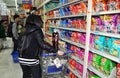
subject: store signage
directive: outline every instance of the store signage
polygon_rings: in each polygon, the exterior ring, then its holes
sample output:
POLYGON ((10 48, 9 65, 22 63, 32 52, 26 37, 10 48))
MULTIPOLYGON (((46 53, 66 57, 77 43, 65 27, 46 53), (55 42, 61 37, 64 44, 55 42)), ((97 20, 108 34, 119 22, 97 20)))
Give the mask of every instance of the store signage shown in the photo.
POLYGON ((31 9, 32 5, 32 1, 30 0, 22 0, 22 8, 25 9, 31 9))
POLYGON ((32 5, 33 4, 23 4, 22 7, 24 9, 31 9, 32 5))

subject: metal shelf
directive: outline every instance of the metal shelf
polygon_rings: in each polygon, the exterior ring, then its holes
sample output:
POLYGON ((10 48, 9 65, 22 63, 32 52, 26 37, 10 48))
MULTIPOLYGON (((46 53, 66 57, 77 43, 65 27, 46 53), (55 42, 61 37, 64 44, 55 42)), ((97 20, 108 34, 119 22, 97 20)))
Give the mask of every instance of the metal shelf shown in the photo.
MULTIPOLYGON (((76 3, 80 2, 81 0, 74 0, 74 1, 64 4, 60 5, 57 7, 50 10, 46 12, 45 13, 45 14, 49 12, 50 11, 58 9, 62 7, 63 7, 76 3)), ((82 1, 86 1, 87 0, 82 0, 82 1)))
POLYGON ((64 38, 60 38, 60 40, 67 42, 76 46, 83 48, 85 48, 85 46, 80 44, 81 43, 77 43, 70 40, 64 38))
POLYGON ((45 5, 51 1, 52 0, 48 0, 44 1, 40 6, 39 5, 37 9, 39 9, 43 7, 45 5))
POLYGON ((76 57, 72 55, 70 55, 70 58, 74 59, 74 60, 83 65, 84 65, 84 62, 77 57, 76 57))
POLYGON ((98 12, 92 13, 92 15, 96 16, 99 15, 97 16, 101 15, 108 14, 113 14, 120 13, 120 10, 114 10, 112 11, 108 11, 98 12))
POLYGON ((109 59, 118 63, 120 63, 120 58, 119 58, 115 56, 110 55, 108 52, 102 52, 93 48, 91 48, 90 51, 97 54, 109 59))
POLYGON ((88 69, 93 72, 97 75, 101 77, 102 78, 109 78, 109 76, 108 76, 94 68, 93 66, 88 66, 88 69))
POLYGON ((79 78, 82 78, 79 73, 75 70, 74 70, 68 65, 67 64, 67 68, 79 78))
POLYGON ((48 32, 45 32, 45 34, 52 36, 52 34, 48 32))
POLYGON ((111 37, 120 38, 120 34, 110 33, 97 31, 92 31, 91 33, 93 34, 106 36, 111 37))
POLYGON ((62 16, 51 18, 46 19, 48 20, 52 20, 57 19, 68 18, 79 17, 83 17, 87 15, 85 14, 79 14, 77 15, 72 15, 62 16))
POLYGON ((77 28, 72 28, 60 27, 49 26, 49 27, 54 28, 67 30, 80 32, 87 32, 85 30, 75 29, 77 28))

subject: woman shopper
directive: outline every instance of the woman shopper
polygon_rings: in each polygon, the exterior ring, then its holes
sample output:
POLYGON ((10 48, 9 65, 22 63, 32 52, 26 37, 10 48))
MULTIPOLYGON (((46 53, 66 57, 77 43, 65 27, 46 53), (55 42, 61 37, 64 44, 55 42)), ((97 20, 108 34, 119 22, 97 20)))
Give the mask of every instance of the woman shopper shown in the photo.
POLYGON ((30 15, 29 15, 26 21, 25 29, 24 30, 24 34, 22 38, 23 43, 21 47, 20 56, 19 60, 23 73, 23 78, 42 78, 42 74, 40 73, 42 73, 41 69, 40 64, 41 61, 39 59, 40 55, 43 51, 44 50, 48 50, 49 52, 53 52, 58 54, 59 55, 63 55, 64 53, 62 51, 56 50, 49 46, 44 42, 44 38, 43 33, 41 28, 42 28, 43 21, 42 20, 40 16, 36 15, 32 15, 34 14, 30 15))

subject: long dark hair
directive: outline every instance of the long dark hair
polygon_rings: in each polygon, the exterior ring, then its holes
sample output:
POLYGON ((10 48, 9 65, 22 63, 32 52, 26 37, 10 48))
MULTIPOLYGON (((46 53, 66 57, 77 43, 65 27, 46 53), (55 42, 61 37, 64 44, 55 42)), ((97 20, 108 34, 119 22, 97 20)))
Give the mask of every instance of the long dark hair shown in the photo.
POLYGON ((30 26, 34 26, 42 28, 43 22, 41 18, 41 16, 32 14, 27 17, 25 27, 30 26))

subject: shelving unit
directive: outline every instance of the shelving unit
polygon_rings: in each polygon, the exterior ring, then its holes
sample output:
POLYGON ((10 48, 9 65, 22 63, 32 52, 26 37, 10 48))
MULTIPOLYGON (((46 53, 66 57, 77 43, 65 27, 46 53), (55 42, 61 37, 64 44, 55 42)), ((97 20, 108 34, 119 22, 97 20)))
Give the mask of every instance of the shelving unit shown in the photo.
MULTIPOLYGON (((88 0, 88 6, 89 6, 87 10, 87 14, 83 13, 85 14, 72 15, 64 16, 55 17, 51 18, 47 18, 45 17, 48 12, 59 9, 60 8, 61 8, 74 4, 81 2, 87 1, 85 0, 73 0, 72 2, 60 5, 62 4, 59 4, 58 7, 53 8, 47 11, 44 10, 44 13, 42 15, 47 19, 44 19, 44 21, 49 20, 58 20, 58 19, 60 20, 65 19, 78 17, 77 18, 81 17, 79 18, 84 18, 85 16, 87 24, 87 26, 86 24, 87 28, 86 30, 82 30, 73 28, 69 28, 61 26, 62 25, 58 26, 54 26, 50 25, 49 26, 45 25, 50 28, 57 29, 68 30, 73 31, 86 33, 86 40, 85 44, 87 45, 82 45, 79 43, 74 42, 65 38, 60 38, 60 40, 71 44, 72 45, 74 45, 81 48, 85 49, 84 60, 85 61, 80 60, 79 58, 72 55, 68 56, 71 58, 75 60, 79 63, 83 65, 84 67, 84 69, 83 76, 81 77, 77 71, 74 71, 68 64, 66 67, 75 74, 78 78, 82 78, 86 78, 86 74, 88 70, 92 71, 93 72, 97 75, 101 77, 102 78, 109 78, 109 76, 108 76, 103 73, 99 71, 95 68, 92 66, 88 66, 88 55, 90 51, 93 53, 100 55, 113 61, 117 63, 120 63, 120 58, 116 57, 117 56, 112 56, 110 53, 106 52, 102 52, 93 48, 88 47, 90 46, 89 42, 90 38, 90 34, 100 35, 104 36, 117 38, 120 39, 120 34, 110 33, 99 31, 91 31, 91 17, 94 16, 99 16, 109 14, 119 14, 120 12, 120 10, 109 11, 99 12, 92 12, 92 0, 88 0)), ((53 0, 47 0, 37 8, 41 9, 39 8, 44 7, 45 10, 45 5, 53 0)), ((48 35, 53 36, 48 32, 44 32, 48 35)), ((47 42, 51 43, 52 44, 51 42, 47 40, 47 42)))

